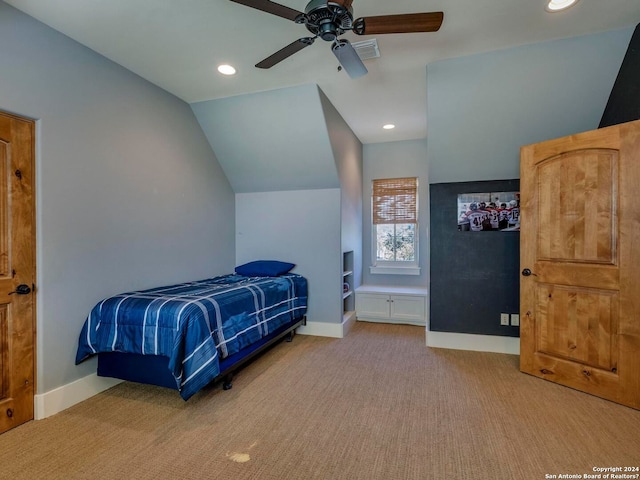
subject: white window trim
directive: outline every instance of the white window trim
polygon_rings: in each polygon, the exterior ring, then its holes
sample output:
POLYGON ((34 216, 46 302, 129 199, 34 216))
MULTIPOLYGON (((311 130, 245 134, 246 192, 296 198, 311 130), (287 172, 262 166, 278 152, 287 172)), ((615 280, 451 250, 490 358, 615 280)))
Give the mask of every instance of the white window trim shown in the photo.
POLYGON ((420 275, 421 270, 420 267, 414 266, 382 266, 376 265, 370 267, 370 274, 405 275, 420 275))
MULTIPOLYGON (((414 261, 398 261, 378 260, 377 255, 377 237, 376 226, 372 221, 371 226, 372 230, 370 235, 371 247, 372 264, 369 268, 371 274, 397 275, 421 275, 421 270, 419 260, 419 246, 420 242, 419 235, 419 229, 418 202, 419 196, 417 188, 416 191, 416 219, 415 226, 414 249, 414 261)), ((372 204, 371 211, 373 216, 373 197, 370 204, 372 204)), ((416 187, 418 187, 418 177, 416 177, 416 187)))
POLYGON ((371 244, 372 262, 372 266, 370 266, 370 274, 376 274, 399 275, 420 275, 421 269, 419 266, 419 223, 416 223, 414 244, 415 248, 415 259, 412 261, 399 261, 377 260, 377 242, 375 232, 376 226, 372 224, 371 244))

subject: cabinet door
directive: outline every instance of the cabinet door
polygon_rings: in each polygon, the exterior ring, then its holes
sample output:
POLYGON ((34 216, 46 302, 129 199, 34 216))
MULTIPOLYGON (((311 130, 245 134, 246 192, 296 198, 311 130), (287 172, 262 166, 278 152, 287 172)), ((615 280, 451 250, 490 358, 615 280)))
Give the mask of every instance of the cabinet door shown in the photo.
POLYGON ((356 309, 358 317, 369 318, 376 318, 389 319, 390 307, 389 295, 383 294, 357 293, 356 296, 356 309))
POLYGON ((399 295, 391 295, 390 299, 391 311, 391 318, 399 320, 403 320, 415 322, 424 322, 425 318, 425 297, 421 296, 399 295))

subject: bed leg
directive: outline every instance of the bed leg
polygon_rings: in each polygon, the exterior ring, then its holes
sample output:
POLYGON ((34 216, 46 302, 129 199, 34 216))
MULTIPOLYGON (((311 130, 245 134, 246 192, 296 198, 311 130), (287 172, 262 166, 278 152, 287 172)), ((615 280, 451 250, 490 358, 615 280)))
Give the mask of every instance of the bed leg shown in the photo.
POLYGON ((223 381, 223 390, 228 390, 232 388, 232 378, 233 380, 232 374, 227 374, 229 375, 226 375, 223 381))
POLYGON ((292 330, 287 334, 286 339, 287 342, 292 342, 293 339, 295 335, 295 330, 292 330))

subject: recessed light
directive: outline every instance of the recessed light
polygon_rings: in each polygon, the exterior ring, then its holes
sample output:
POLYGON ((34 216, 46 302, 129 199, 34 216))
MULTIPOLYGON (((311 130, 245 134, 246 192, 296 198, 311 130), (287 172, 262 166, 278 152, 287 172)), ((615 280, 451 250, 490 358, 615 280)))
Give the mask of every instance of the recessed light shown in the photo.
POLYGON ((547 11, 552 12, 556 12, 564 10, 570 7, 575 4, 579 0, 549 0, 547 6, 545 7, 547 11))
POLYGON ((383 126, 383 129, 388 130, 394 129, 395 127, 395 125, 393 124, 387 124, 383 126))
POLYGON ((225 75, 233 75, 236 73, 236 69, 232 66, 227 64, 222 64, 217 67, 218 72, 225 75))

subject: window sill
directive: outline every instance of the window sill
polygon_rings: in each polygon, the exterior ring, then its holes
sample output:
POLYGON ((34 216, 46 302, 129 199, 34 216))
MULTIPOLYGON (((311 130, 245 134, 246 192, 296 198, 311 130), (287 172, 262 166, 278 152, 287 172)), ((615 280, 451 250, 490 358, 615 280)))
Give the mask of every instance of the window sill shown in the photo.
POLYGON ((420 275, 420 267, 412 267, 390 266, 370 266, 370 273, 373 274, 401 275, 420 275))

